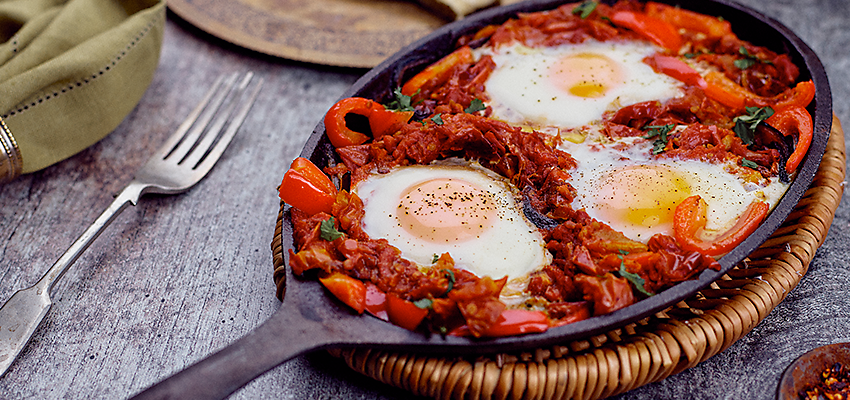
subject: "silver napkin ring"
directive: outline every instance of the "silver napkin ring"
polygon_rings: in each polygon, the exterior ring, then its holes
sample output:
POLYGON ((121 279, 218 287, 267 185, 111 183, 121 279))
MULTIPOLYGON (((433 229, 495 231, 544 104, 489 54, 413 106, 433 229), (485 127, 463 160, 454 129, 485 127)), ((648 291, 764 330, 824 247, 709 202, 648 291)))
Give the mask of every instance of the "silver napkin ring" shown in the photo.
POLYGON ((22 161, 19 149, 15 140, 2 118, 0 116, 0 184, 10 181, 20 175, 22 171, 22 161))

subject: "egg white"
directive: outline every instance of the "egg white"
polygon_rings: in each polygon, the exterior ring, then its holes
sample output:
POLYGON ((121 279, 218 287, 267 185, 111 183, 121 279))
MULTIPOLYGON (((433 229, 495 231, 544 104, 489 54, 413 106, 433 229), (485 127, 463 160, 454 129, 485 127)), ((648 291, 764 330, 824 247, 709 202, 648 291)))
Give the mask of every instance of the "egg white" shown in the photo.
MULTIPOLYGON (((487 104, 492 107, 494 117, 513 124, 543 127, 575 128, 600 120, 606 111, 614 111, 624 106, 651 100, 662 100, 680 96, 682 83, 666 75, 657 73, 641 60, 660 50, 657 46, 641 41, 619 42, 601 42, 589 40, 579 44, 568 44, 554 47, 530 48, 517 44, 478 51, 492 57, 496 66, 484 85, 489 99, 487 104), (609 60, 620 73, 616 81, 603 95, 591 97, 576 96, 553 83, 559 67, 559 60, 580 55, 589 55, 609 60)), ((594 72, 574 72, 592 80, 594 72)))
POLYGON ((495 279, 507 276, 512 279, 522 277, 551 263, 551 254, 547 251, 540 231, 526 219, 511 189, 510 183, 500 176, 476 164, 462 160, 452 159, 433 163, 429 165, 414 165, 397 168, 386 174, 375 174, 360 182, 352 189, 364 202, 363 230, 371 237, 376 239, 383 238, 400 250, 403 257, 422 266, 432 265, 435 257, 448 252, 455 261, 457 267, 465 269, 479 276, 489 276, 495 279), (397 211, 407 204, 403 201, 409 189, 436 178, 464 181, 486 192, 495 205, 498 217, 489 228, 477 233, 475 237, 455 241, 441 242, 413 234, 403 227, 397 211))
POLYGON ((689 190, 682 196, 699 195, 708 205, 705 233, 707 239, 721 234, 732 227, 753 201, 766 201, 771 208, 776 205, 786 190, 788 185, 775 180, 764 186, 746 182, 727 171, 727 164, 714 164, 695 160, 654 158, 651 154, 652 144, 639 138, 624 138, 615 143, 595 143, 591 141, 579 144, 565 142, 562 146, 578 160, 578 168, 572 172, 573 178, 571 182, 578 192, 573 204, 574 209, 584 209, 591 217, 607 224, 634 240, 646 243, 651 236, 657 233, 672 235, 672 219, 639 223, 609 217, 611 213, 605 209, 604 203, 619 202, 622 207, 631 202, 652 203, 659 195, 663 201, 666 194, 653 193, 653 182, 612 182, 612 172, 630 168, 645 169, 651 180, 664 184, 670 179, 682 180, 672 185, 689 190), (610 200, 600 199, 600 193, 614 193, 615 198, 610 200), (605 185, 617 185, 626 189, 613 189, 605 185), (645 197, 641 199, 631 198, 632 194, 645 197))

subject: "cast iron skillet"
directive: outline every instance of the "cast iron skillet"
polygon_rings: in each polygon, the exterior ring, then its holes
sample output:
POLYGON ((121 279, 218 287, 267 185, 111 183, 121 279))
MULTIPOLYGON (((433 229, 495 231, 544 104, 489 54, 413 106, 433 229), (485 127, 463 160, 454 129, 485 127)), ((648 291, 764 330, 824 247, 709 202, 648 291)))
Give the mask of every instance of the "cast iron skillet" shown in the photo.
MULTIPOLYGON (((326 293, 315 279, 299 279, 287 271, 287 288, 283 304, 270 319, 238 341, 141 393, 137 398, 224 398, 263 373, 294 357, 313 350, 333 348, 372 347, 393 351, 441 353, 454 355, 505 352, 542 347, 601 333, 646 317, 689 297, 724 274, 766 240, 782 223, 798 202, 812 181, 822 157, 831 127, 832 107, 830 89, 823 66, 812 50, 784 25, 753 10, 726 0, 662 0, 701 13, 721 16, 731 22, 734 31, 741 38, 791 56, 801 72, 800 80, 812 79, 816 87, 816 97, 808 109, 814 117, 814 137, 808 154, 786 194, 760 227, 747 239, 720 260, 721 271, 706 270, 697 279, 681 283, 661 293, 609 314, 551 329, 543 333, 491 339, 473 339, 412 332, 367 315, 356 315, 326 293)), ((564 2, 555 0, 532 0, 520 4, 487 10, 455 23, 449 24, 405 48, 359 79, 342 97, 360 96, 386 102, 392 89, 426 66, 452 51, 457 39, 486 25, 501 23, 518 13, 550 9, 564 2)), ((330 160, 338 161, 320 122, 300 154, 318 165, 327 165, 330 160)), ((282 229, 283 245, 272 250, 282 260, 292 246, 291 226, 284 206, 277 226, 282 229)))

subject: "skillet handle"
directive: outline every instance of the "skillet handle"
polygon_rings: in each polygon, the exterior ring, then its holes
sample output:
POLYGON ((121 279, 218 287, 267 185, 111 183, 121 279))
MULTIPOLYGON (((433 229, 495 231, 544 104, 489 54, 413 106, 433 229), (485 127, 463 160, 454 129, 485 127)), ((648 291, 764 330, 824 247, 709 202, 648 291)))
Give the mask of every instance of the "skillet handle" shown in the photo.
POLYGON ((310 351, 328 347, 338 340, 338 332, 327 331, 319 321, 311 320, 302 317, 295 307, 282 307, 265 322, 243 337, 215 353, 137 394, 133 399, 224 399, 249 382, 275 367, 292 358, 310 351))

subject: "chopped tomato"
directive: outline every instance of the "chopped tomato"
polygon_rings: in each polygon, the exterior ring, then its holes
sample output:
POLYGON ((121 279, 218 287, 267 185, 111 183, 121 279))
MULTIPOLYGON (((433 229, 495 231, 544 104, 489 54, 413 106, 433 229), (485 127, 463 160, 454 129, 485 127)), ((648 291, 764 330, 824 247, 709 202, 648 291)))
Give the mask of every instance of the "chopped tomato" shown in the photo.
POLYGON ((653 2, 647 2, 645 12, 650 16, 667 22, 678 28, 682 28, 688 30, 702 33, 711 38, 717 38, 732 34, 731 25, 728 21, 722 20, 716 17, 703 14, 664 4, 653 2))
POLYGON ((361 281, 344 274, 337 272, 323 278, 319 278, 320 282, 336 297, 344 303, 354 309, 358 314, 362 314, 366 307, 366 294, 367 292, 365 284, 361 281))
POLYGON ((415 330, 421 323, 428 314, 428 309, 420 308, 410 301, 402 299, 392 293, 386 295, 386 310, 390 321, 395 324, 409 330, 415 330))
POLYGON ((657 53, 644 59, 644 62, 650 66, 656 71, 672 77, 686 84, 706 89, 707 84, 704 78, 695 70, 689 65, 677 57, 664 55, 657 53))
POLYGON ((682 40, 681 36, 673 25, 661 19, 655 18, 643 13, 626 10, 621 10, 613 13, 610 18, 612 22, 616 25, 630 29, 649 40, 658 45, 672 51, 678 51, 682 44, 682 40))
POLYGON ((577 285, 582 291, 584 299, 593 303, 593 315, 603 315, 626 307, 636 302, 636 300, 629 281, 625 278, 616 276, 610 272, 599 276, 593 275, 577 274, 574 278, 577 285))
POLYGON ((698 194, 684 199, 676 208, 674 214, 674 235, 683 250, 696 251, 711 256, 717 256, 727 253, 751 234, 761 223, 769 211, 769 206, 766 202, 754 201, 740 217, 733 227, 713 240, 703 240, 701 237, 707 221, 707 204, 698 194))
POLYGON ((328 249, 321 246, 313 246, 301 250, 296 253, 290 249, 289 252, 290 257, 289 264, 294 274, 298 275, 302 275, 305 271, 315 269, 324 269, 333 264, 337 261, 328 249))
POLYGON ((462 46, 435 63, 429 66, 409 80, 402 86, 402 94, 409 96, 414 96, 420 89, 433 87, 441 84, 447 80, 455 66, 474 63, 474 58, 470 46, 462 46))
POLYGON ((294 160, 289 170, 285 173, 279 189, 279 197, 288 204, 301 210, 310 215, 322 212, 330 213, 338 191, 330 179, 316 166, 306 158, 300 157, 294 160))
POLYGON ((792 106, 776 113, 765 121, 769 125, 777 129, 785 136, 794 135, 796 138, 796 144, 794 150, 787 160, 785 167, 788 173, 793 172, 801 162, 807 152, 812 140, 813 134, 813 121, 811 116, 805 108, 798 106, 792 106))

